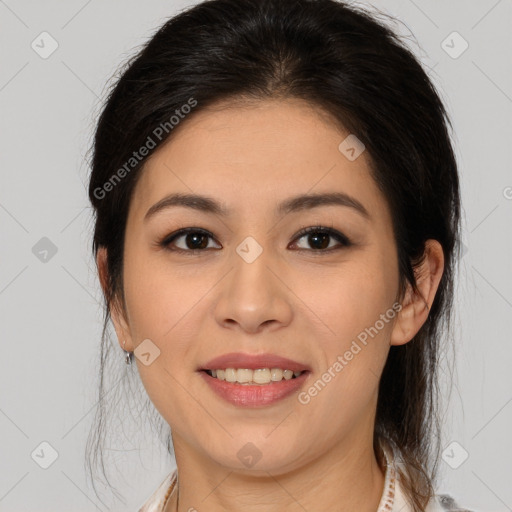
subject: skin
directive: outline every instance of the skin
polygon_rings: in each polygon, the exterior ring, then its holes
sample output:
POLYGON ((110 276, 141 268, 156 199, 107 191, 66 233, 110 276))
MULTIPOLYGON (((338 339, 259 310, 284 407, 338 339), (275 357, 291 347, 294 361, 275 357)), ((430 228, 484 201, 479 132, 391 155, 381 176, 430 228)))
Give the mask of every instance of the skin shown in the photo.
MULTIPOLYGON (((383 490, 384 474, 373 451, 373 433, 379 380, 391 345, 408 343, 426 320, 443 272, 443 251, 438 241, 428 240, 426 260, 417 273, 422 297, 408 291, 401 302, 402 310, 307 404, 300 403, 295 394, 271 406, 251 410, 234 406, 215 395, 195 370, 209 359, 228 352, 273 353, 311 365, 313 371, 303 389, 307 389, 350 348, 353 339, 394 305, 399 290, 397 255, 388 205, 369 173, 367 152, 350 162, 337 148, 347 134, 322 112, 300 100, 266 100, 257 103, 197 111, 174 130, 173 137, 150 157, 134 192, 127 221, 123 271, 125 308, 113 307, 112 317, 120 345, 131 352, 147 337, 160 349, 160 354, 148 367, 135 358, 145 390, 171 428, 180 482, 165 511, 240 511, 376 511, 383 490), (372 216, 368 221, 351 207, 332 205, 277 216, 274 205, 295 195, 337 191, 346 193, 360 201, 372 216), (146 210, 167 195, 175 192, 207 194, 234 211, 229 218, 180 207, 164 209, 145 221, 146 210), (199 227, 213 234, 203 241, 209 247, 196 254, 171 252, 158 245, 159 240, 183 227, 199 227), (301 228, 318 225, 335 228, 354 242, 347 248, 331 237, 327 243, 339 250, 320 249, 305 236, 296 238, 301 228), (249 265, 234 249, 249 235, 264 249, 261 255, 249 265), (236 453, 250 441, 263 455, 251 469, 243 465, 236 453)), ((105 279, 105 249, 98 252, 99 274, 105 279)), ((186 237, 179 238, 173 245, 186 249, 186 237)))

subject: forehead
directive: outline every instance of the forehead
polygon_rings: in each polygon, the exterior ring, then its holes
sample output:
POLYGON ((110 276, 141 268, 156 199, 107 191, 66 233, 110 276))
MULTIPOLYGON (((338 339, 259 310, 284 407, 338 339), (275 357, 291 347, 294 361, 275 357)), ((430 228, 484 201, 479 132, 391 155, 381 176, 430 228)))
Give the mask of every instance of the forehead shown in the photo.
POLYGON ((344 130, 324 111, 301 100, 269 100, 237 105, 225 104, 197 111, 176 128, 169 140, 148 159, 132 200, 133 207, 142 217, 153 204, 172 192, 197 193, 217 198, 227 209, 241 213, 255 214, 258 209, 268 210, 289 197, 307 193, 343 192, 357 199, 370 211, 380 214, 388 208, 369 171, 370 159, 365 150, 352 162, 338 147, 351 134, 344 130))

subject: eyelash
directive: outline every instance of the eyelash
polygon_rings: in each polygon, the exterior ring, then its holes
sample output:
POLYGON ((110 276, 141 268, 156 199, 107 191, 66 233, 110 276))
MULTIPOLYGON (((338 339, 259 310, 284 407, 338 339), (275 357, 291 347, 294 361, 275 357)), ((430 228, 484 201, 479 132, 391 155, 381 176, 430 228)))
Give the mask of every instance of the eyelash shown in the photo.
MULTIPOLYGON (((335 229, 323 226, 312 226, 303 229, 298 233, 294 239, 294 242, 311 233, 321 233, 330 236, 340 243, 341 245, 327 249, 296 249, 299 251, 305 251, 322 255, 337 250, 342 249, 343 247, 347 248, 353 245, 351 241, 346 236, 335 229)), ((195 254, 206 251, 208 249, 192 249, 170 248, 170 244, 180 237, 191 233, 204 235, 213 238, 212 234, 200 228, 191 228, 183 228, 163 238, 158 244, 161 247, 171 252, 184 253, 191 253, 195 254)))

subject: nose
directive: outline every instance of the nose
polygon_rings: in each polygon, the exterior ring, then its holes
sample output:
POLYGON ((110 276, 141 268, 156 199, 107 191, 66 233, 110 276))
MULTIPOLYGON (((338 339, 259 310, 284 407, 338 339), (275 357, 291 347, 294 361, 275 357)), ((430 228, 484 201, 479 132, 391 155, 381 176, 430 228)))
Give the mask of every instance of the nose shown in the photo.
POLYGON ((234 267, 221 282, 220 292, 215 307, 215 318, 219 325, 224 328, 236 329, 248 333, 258 333, 264 330, 276 330, 289 324, 292 318, 292 306, 291 301, 293 294, 285 283, 285 279, 281 278, 277 262, 264 251, 252 262, 247 261, 235 252, 232 258, 232 263, 234 267))

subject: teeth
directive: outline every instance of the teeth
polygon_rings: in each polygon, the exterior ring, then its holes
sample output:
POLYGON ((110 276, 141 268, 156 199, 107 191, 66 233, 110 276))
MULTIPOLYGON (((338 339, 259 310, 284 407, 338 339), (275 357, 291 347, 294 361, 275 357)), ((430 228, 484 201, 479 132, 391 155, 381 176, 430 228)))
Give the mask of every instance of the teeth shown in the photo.
POLYGON ((293 370, 276 368, 263 368, 254 370, 250 369, 242 369, 229 368, 225 369, 208 370, 206 371, 213 377, 233 383, 236 382, 243 384, 268 384, 271 382, 277 382, 283 380, 281 379, 289 380, 302 374, 302 371, 293 372, 293 370))

